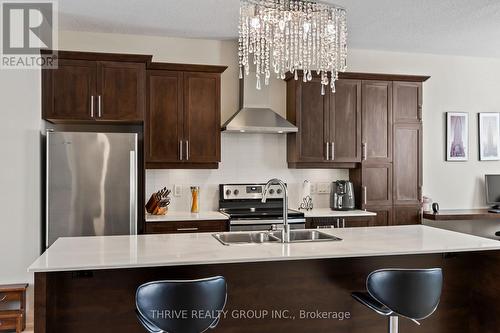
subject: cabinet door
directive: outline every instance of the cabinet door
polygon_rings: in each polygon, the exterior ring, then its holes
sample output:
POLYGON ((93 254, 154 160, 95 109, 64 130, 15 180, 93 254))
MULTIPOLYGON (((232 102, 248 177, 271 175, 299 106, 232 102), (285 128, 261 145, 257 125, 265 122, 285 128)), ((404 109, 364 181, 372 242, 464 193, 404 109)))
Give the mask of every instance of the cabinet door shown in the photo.
POLYGON ((184 81, 184 146, 185 144, 184 158, 187 162, 194 163, 216 163, 220 161, 220 86, 220 75, 211 73, 194 73, 186 72, 183 77, 184 81))
POLYGON ((377 215, 374 219, 372 223, 373 226, 387 226, 392 225, 393 217, 393 210, 392 206, 373 206, 371 207, 365 207, 368 211, 376 213, 377 215))
POLYGON ((98 68, 98 89, 101 99, 97 106, 97 119, 101 120, 138 122, 143 120, 145 105, 145 64, 141 63, 113 62, 104 61, 99 63, 98 68))
POLYGON ((54 121, 61 120, 72 121, 93 120, 94 104, 92 103, 93 99, 96 95, 96 63, 92 61, 70 60, 61 59, 57 69, 50 69, 42 70, 43 119, 54 121))
POLYGON ((300 99, 297 112, 297 125, 299 129, 298 136, 298 156, 299 162, 327 162, 326 143, 330 142, 329 131, 329 110, 328 106, 329 94, 321 95, 321 85, 320 80, 316 78, 307 83, 299 82, 298 93, 300 99))
POLYGON ((174 71, 148 71, 148 105, 146 118, 145 137, 145 145, 146 163, 162 162, 166 163, 173 162, 180 162, 180 157, 181 149, 180 144, 183 133, 183 96, 182 73, 174 71))
POLYGON ((392 162, 392 83, 384 81, 363 81, 362 86, 362 130, 363 152, 363 159, 367 161, 380 162, 392 162))
POLYGON ((362 165, 362 187, 361 196, 362 207, 364 208, 371 205, 392 205, 392 163, 376 163, 378 164, 362 165))
POLYGON ((393 184, 393 203, 396 205, 418 205, 421 200, 422 174, 422 126, 419 124, 396 124, 394 127, 394 157, 393 166, 394 170, 393 177, 394 177, 393 184))
POLYGON ((421 224, 421 206, 410 206, 408 207, 394 207, 394 212, 393 225, 406 225, 421 224))
POLYGON ((336 93, 330 95, 330 139, 332 143, 331 149, 332 153, 331 158, 336 162, 351 162, 355 163, 361 161, 361 81, 357 80, 340 80, 336 82, 336 93))
POLYGON ((396 123, 400 122, 411 123, 420 123, 422 119, 422 83, 412 82, 393 82, 393 102, 394 122, 396 123))

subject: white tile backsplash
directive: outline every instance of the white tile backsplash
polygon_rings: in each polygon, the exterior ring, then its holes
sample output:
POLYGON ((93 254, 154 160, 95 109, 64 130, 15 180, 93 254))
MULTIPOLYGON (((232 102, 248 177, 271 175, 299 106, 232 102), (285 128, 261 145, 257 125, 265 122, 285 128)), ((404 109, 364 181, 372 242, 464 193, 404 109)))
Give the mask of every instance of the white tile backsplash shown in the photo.
MULTIPOLYGON (((182 187, 181 197, 173 197, 169 209, 175 211, 185 211, 190 209, 191 197, 189 186, 194 185, 200 186, 200 210, 218 210, 218 185, 225 183, 263 183, 272 178, 280 178, 288 184, 290 194, 289 203, 290 207, 297 207, 299 203, 303 181, 308 180, 314 183, 334 181, 340 179, 348 179, 348 171, 339 169, 288 169, 286 154, 286 135, 280 134, 257 134, 227 133, 223 132, 221 136, 221 162, 217 170, 194 170, 188 169, 166 170, 146 170, 146 191, 147 197, 153 192, 165 186, 172 189, 175 184, 182 187)), ((314 206, 318 208, 329 206, 329 194, 313 194, 314 206)))

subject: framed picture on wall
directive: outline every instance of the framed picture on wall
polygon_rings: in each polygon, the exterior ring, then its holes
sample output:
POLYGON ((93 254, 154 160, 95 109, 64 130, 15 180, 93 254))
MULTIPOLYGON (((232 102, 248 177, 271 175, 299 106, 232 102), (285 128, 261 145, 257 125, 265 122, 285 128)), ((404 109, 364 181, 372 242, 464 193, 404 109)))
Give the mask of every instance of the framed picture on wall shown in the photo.
POLYGON ((460 112, 447 112, 446 117, 447 121, 446 128, 446 161, 467 161, 469 153, 469 117, 468 113, 460 112))
POLYGON ((479 113, 479 157, 481 161, 485 161, 500 160, 500 113, 479 113))

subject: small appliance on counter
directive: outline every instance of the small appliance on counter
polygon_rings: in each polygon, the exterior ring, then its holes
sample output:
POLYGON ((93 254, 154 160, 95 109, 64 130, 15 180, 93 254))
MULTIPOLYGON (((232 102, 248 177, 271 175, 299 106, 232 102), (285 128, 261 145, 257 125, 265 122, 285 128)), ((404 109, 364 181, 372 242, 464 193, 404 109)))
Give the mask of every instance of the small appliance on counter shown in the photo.
POLYGON ((332 210, 337 210, 341 211, 350 210, 355 210, 355 202, 353 186, 352 182, 345 180, 339 180, 332 183, 331 199, 330 206, 332 210))

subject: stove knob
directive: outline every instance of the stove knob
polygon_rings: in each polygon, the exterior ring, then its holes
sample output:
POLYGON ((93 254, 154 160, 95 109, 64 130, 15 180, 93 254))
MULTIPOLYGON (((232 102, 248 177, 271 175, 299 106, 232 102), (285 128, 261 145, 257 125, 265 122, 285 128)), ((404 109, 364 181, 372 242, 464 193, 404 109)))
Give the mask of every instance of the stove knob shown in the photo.
POLYGON ((234 195, 238 195, 239 194, 239 190, 235 189, 234 191, 234 195))
POLYGON ((269 194, 273 195, 275 191, 273 190, 275 189, 270 189, 269 192, 269 194))
POLYGON ((281 194, 282 193, 282 189, 278 189, 277 192, 277 194, 281 194))
POLYGON ((225 196, 230 196, 231 194, 231 190, 227 189, 229 190, 226 190, 225 194, 227 195, 225 196))

